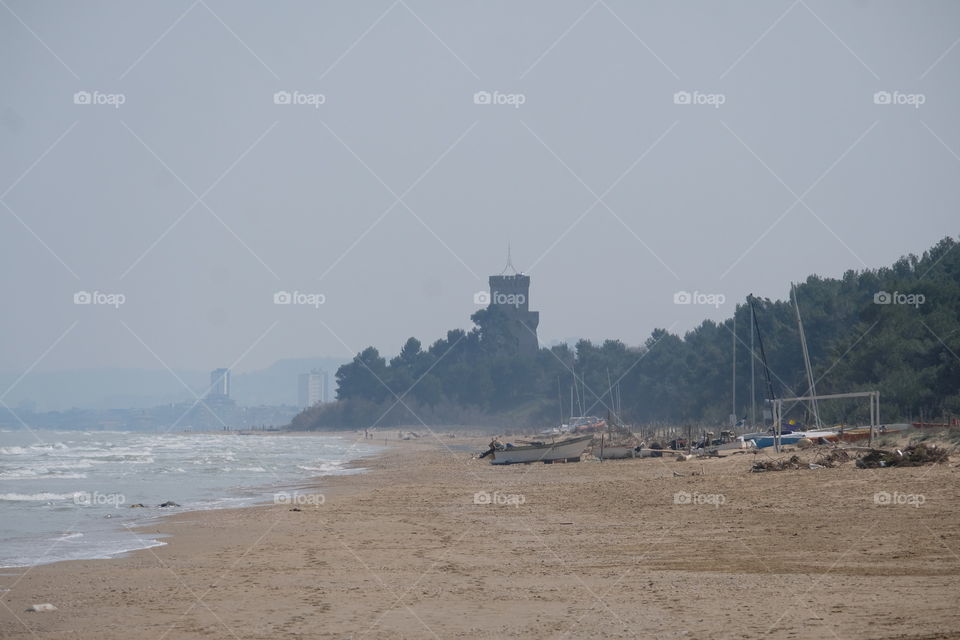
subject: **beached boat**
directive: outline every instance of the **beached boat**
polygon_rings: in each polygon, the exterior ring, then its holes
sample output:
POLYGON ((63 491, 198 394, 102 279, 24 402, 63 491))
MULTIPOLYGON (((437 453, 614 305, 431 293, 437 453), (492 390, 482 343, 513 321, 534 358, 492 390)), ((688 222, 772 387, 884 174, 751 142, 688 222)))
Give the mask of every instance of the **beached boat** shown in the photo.
MULTIPOLYGON (((866 440, 870 438, 871 427, 867 426, 858 426, 856 427, 840 427, 838 433, 839 439, 843 441, 851 441, 866 440)), ((874 435, 878 436, 886 434, 903 432, 910 429, 911 425, 904 423, 896 423, 898 424, 881 425, 874 430, 874 435)), ((921 423, 914 423, 915 426, 921 423)))
MULTIPOLYGON (((835 442, 839 435, 836 431, 818 430, 810 431, 795 431, 788 433, 784 432, 780 437, 781 445, 794 445, 802 439, 806 439, 811 441, 816 444, 822 444, 828 442, 835 442)), ((764 448, 774 446, 775 442, 775 434, 771 432, 764 433, 755 433, 742 436, 743 440, 747 441, 751 440, 755 443, 757 448, 764 448)))
POLYGON ((515 464, 520 463, 566 461, 579 461, 580 457, 590 444, 593 437, 592 435, 586 435, 554 442, 527 444, 518 446, 506 445, 502 448, 496 448, 491 453, 491 464, 515 464))
POLYGON ((743 436, 739 436, 725 443, 696 447, 701 453, 710 453, 724 451, 746 450, 747 449, 755 448, 754 440, 743 436))
MULTIPOLYGON (((756 448, 765 448, 774 446, 776 437, 774 433, 765 432, 763 433, 753 433, 742 436, 745 441, 754 441, 756 448)), ((798 432, 792 433, 783 433, 780 437, 780 445, 795 445, 799 440, 805 438, 802 434, 798 432)))
POLYGON ((799 433, 804 437, 810 440, 816 444, 824 444, 830 442, 836 442, 839 438, 839 432, 834 430, 821 429, 817 430, 794 432, 799 433))

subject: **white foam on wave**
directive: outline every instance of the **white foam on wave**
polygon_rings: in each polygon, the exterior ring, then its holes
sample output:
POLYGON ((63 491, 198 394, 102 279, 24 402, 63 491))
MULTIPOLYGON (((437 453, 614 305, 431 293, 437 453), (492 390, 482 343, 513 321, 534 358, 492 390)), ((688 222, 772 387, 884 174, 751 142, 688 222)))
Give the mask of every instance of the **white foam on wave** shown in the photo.
POLYGON ((95 459, 102 458, 139 458, 150 457, 153 453, 152 449, 120 447, 114 448, 89 448, 72 450, 68 453, 61 454, 62 457, 75 458, 91 458, 95 459))
POLYGON ((25 469, 21 470, 16 470, 0 472, 0 479, 5 480, 34 480, 57 479, 83 479, 87 478, 87 474, 83 473, 63 473, 49 472, 46 470, 39 472, 35 470, 25 469))
POLYGON ((13 446, 11 447, 0 447, 0 454, 5 455, 20 455, 25 454, 30 452, 28 448, 17 446, 13 446))
POLYGON ((0 479, 14 480, 19 479, 54 479, 85 478, 86 474, 72 472, 76 470, 93 468, 93 464, 88 461, 66 462, 44 462, 31 466, 17 466, 8 468, 0 472, 0 479))
POLYGON ((0 501, 42 501, 44 502, 73 499, 76 493, 63 494, 57 493, 42 492, 33 494, 9 493, 0 494, 0 501))
POLYGON ((343 471, 344 462, 338 461, 334 461, 332 462, 323 462, 318 465, 298 465, 298 468, 307 471, 325 473, 333 473, 343 471))
POLYGON ((21 447, 17 446, 0 448, 0 453, 11 454, 17 454, 57 450, 60 451, 70 449, 70 446, 62 442, 55 442, 53 443, 42 443, 31 445, 28 447, 21 447))

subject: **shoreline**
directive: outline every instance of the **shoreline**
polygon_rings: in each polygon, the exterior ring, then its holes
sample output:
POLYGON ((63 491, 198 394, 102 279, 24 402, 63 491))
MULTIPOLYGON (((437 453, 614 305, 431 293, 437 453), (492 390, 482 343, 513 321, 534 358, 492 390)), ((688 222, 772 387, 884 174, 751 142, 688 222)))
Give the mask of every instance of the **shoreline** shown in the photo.
MULTIPOLYGON (((357 469, 365 468, 363 463, 381 453, 384 445, 375 445, 369 440, 351 438, 352 432, 336 431, 288 432, 254 432, 247 434, 234 433, 238 435, 285 435, 319 437, 338 440, 344 448, 344 457, 354 456, 332 472, 310 471, 299 478, 264 478, 243 485, 225 486, 220 500, 202 499, 185 501, 186 507, 161 508, 155 505, 133 511, 128 504, 118 507, 120 513, 107 513, 103 518, 114 518, 113 522, 101 521, 105 528, 98 532, 94 530, 94 541, 98 533, 108 532, 108 537, 124 538, 124 531, 137 537, 137 542, 130 541, 131 548, 105 552, 92 548, 85 553, 105 555, 44 560, 29 564, 0 566, 0 574, 8 574, 28 569, 32 566, 47 566, 70 562, 103 561, 122 559, 136 553, 164 547, 170 543, 172 536, 155 532, 167 520, 190 514, 243 509, 273 505, 277 494, 287 493, 292 495, 304 490, 312 490, 320 483, 331 478, 356 474, 357 469), (372 452, 352 452, 356 444, 376 449, 372 452), (149 535, 141 538, 138 534, 148 531, 149 535), (223 505, 232 501, 240 503, 223 505)), ((51 550, 72 537, 90 535, 91 531, 76 531, 72 529, 67 530, 48 531, 37 536, 51 536, 48 546, 39 548, 51 550)), ((154 497, 157 502, 165 502, 170 496, 160 492, 154 497)), ((224 432, 213 431, 189 434, 223 436, 224 432)))
MULTIPOLYGON (((150 522, 128 527, 118 522, 118 529, 138 533, 146 533, 149 529, 151 538, 141 544, 154 540, 161 543, 119 552, 108 557, 67 559, 29 565, 0 567, 0 576, 19 575, 22 571, 73 563, 106 562, 128 559, 138 554, 150 555, 152 550, 168 547, 174 541, 174 534, 163 530, 164 525, 175 527, 186 522, 193 522, 194 518, 203 514, 237 512, 282 506, 265 498, 261 501, 240 506, 185 509, 165 512, 160 511, 144 516, 150 522)), ((299 480, 288 482, 277 482, 238 489, 270 488, 279 494, 283 488, 296 492, 309 492, 321 489, 324 496, 337 495, 351 491, 349 486, 333 486, 332 480, 354 477, 373 471, 371 463, 386 453, 390 441, 385 441, 381 444, 375 444, 373 440, 365 440, 364 445, 377 447, 383 450, 350 459, 339 471, 362 470, 362 473, 336 473, 308 476, 299 480)), ((269 435, 303 435, 335 437, 354 444, 342 431, 289 432, 274 432, 269 435)), ((400 442, 394 439, 393 444, 400 442)), ((291 503, 289 507, 297 506, 291 503)))
MULTIPOLYGON (((276 504, 170 514, 150 529, 170 534, 169 544, 105 560, 72 560, 28 569, 22 579, 4 575, 0 587, 7 588, 0 613, 4 637, 83 637, 122 638, 154 634, 173 638, 372 637, 629 637, 661 634, 694 637, 815 637, 928 638, 960 637, 960 619, 955 594, 960 591, 960 559, 949 552, 960 547, 960 471, 952 465, 867 471, 849 467, 748 474, 752 454, 683 463, 657 459, 501 467, 444 448, 449 443, 428 439, 392 442, 384 451, 354 462, 368 473, 318 477, 308 485, 325 496, 324 504, 294 510, 276 504), (925 494, 923 507, 876 505, 871 497, 878 489, 925 494), (524 495, 522 504, 476 504, 476 493, 524 495), (677 503, 676 495, 725 496, 722 504, 677 503), (46 601, 59 611, 26 614, 25 607, 46 601)), ((483 438, 457 438, 456 445, 478 445, 483 438)))

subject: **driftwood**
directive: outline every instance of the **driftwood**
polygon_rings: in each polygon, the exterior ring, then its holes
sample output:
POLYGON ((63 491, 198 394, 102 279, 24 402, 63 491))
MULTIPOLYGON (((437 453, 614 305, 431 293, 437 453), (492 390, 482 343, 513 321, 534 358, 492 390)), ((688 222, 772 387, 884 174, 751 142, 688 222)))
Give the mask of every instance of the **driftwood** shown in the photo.
POLYGON ((949 451, 942 447, 925 443, 909 446, 902 450, 897 449, 892 451, 880 450, 874 450, 857 461, 857 467, 862 468, 877 468, 898 466, 905 467, 921 466, 927 464, 939 464, 946 463, 949 459, 949 451))

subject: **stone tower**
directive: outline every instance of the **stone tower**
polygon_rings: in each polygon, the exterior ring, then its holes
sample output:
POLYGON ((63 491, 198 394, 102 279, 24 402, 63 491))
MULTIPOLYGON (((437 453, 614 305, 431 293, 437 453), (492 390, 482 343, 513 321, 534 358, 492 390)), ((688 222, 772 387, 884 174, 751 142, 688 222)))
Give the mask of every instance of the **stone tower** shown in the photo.
POLYGON ((509 246, 507 264, 502 274, 489 277, 490 299, 490 307, 496 307, 503 312, 509 320, 509 336, 514 342, 518 354, 527 357, 534 357, 538 353, 539 347, 537 335, 537 329, 539 322, 539 312, 529 310, 529 293, 530 277, 517 271, 512 264, 509 246))

